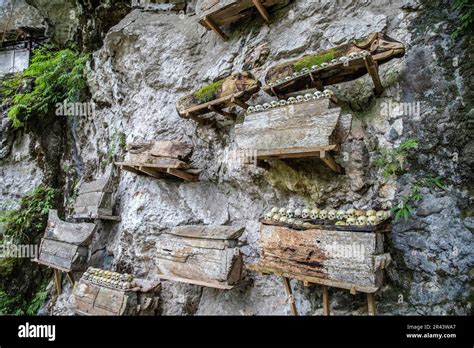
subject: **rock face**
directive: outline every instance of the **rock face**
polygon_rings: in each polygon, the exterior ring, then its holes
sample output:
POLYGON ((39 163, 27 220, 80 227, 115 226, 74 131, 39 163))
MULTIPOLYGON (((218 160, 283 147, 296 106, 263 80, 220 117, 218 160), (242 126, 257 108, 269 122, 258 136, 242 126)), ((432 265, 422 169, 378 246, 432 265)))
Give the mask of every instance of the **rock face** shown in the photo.
MULTIPOLYGON (((192 165, 203 170, 200 182, 163 181, 122 171, 117 193, 121 223, 101 226, 105 232, 95 244, 94 265, 132 273, 137 277, 153 279, 158 272, 155 252, 159 236, 173 226, 196 224, 229 224, 247 227, 240 240, 245 262, 255 262, 258 256, 259 217, 273 206, 314 204, 327 207, 390 208, 417 177, 432 175, 446 177, 446 190, 423 190, 424 198, 409 221, 396 223, 388 246, 394 260, 387 270, 386 287, 376 296, 380 314, 470 314, 469 285, 474 260, 473 225, 467 188, 472 176, 472 135, 460 136, 457 131, 466 132, 471 104, 468 98, 466 62, 470 47, 460 47, 446 34, 450 16, 415 1, 344 2, 342 6, 337 2, 301 0, 272 12, 273 23, 268 28, 255 18, 231 27, 229 42, 224 42, 197 24, 198 17, 134 10, 108 31, 101 48, 94 52, 87 78, 96 113, 72 122, 80 163, 79 174, 98 176, 112 160, 120 160, 123 152, 118 140, 122 134, 128 143, 155 140, 176 140, 193 144, 192 165), (343 111, 354 115, 352 130, 342 145, 342 155, 337 159, 347 173, 338 177, 317 160, 272 161, 267 171, 260 168, 241 169, 228 155, 236 147, 233 123, 222 122, 220 127, 203 126, 179 117, 175 109, 175 101, 198 87, 238 71, 249 69, 262 82, 269 67, 311 52, 330 48, 348 39, 364 36, 381 30, 409 47, 404 57, 381 66, 381 80, 386 89, 381 98, 374 100, 372 92, 373 85, 369 77, 331 87, 343 104, 343 111), (410 136, 419 139, 419 150, 408 160, 407 175, 387 180, 373 163, 377 147, 392 148, 410 136), (434 24, 430 30, 421 30, 427 23, 434 24)), ((161 293, 161 314, 168 315, 224 314, 237 315, 290 314, 281 279, 246 272, 250 283, 246 288, 224 291, 164 281, 161 293)), ((307 288, 293 282, 296 300, 301 315, 321 314, 320 290, 316 287, 307 288)), ((334 294, 332 304, 337 314, 364 313, 364 304, 360 298, 341 291, 334 294)), ((69 313, 70 288, 66 289, 51 313, 69 313)), ((262 92, 248 102, 252 104, 273 100, 262 92)), ((3 187, 2 197, 12 195, 12 185, 3 187)), ((1 165, 6 177, 12 176, 12 168, 1 165)), ((41 180, 41 173, 33 173, 35 180, 41 180)))

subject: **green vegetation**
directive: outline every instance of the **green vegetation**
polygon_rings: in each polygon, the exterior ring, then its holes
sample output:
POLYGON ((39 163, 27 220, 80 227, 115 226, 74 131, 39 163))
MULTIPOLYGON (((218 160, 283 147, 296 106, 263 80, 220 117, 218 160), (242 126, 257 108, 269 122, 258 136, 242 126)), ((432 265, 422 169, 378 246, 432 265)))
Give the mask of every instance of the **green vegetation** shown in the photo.
POLYGON ((205 103, 211 101, 215 99, 216 95, 220 90, 222 86, 225 81, 225 79, 221 79, 202 88, 194 93, 194 97, 201 103, 205 103))
POLYGON ((453 4, 453 9, 459 13, 459 21, 457 26, 455 30, 452 34, 453 39, 457 39, 463 34, 471 31, 474 26, 474 3, 470 0, 455 0, 453 4))
POLYGON ((319 65, 325 62, 328 62, 336 58, 337 58, 336 49, 332 49, 325 52, 311 55, 304 57, 293 64, 293 68, 295 72, 299 72, 303 69, 305 68, 309 69, 313 66, 315 65, 319 65))
POLYGON ((40 123, 51 112, 57 103, 68 102, 79 102, 84 96, 86 88, 86 82, 83 75, 84 69, 89 58, 88 54, 81 54, 72 49, 55 50, 52 46, 45 46, 34 50, 31 64, 26 70, 3 83, 0 93, 2 97, 8 99, 11 105, 8 115, 14 127, 19 128, 23 127, 27 122, 36 118, 40 123))
POLYGON ((408 139, 397 147, 393 149, 389 149, 383 148, 379 149, 377 158, 375 159, 374 164, 378 167, 383 169, 383 174, 386 179, 391 176, 395 176, 404 172, 404 167, 406 159, 409 154, 409 150, 415 149, 419 146, 417 140, 413 139, 408 139))
POLYGON ((431 189, 444 189, 443 178, 439 177, 428 176, 416 181, 412 186, 411 191, 407 194, 401 197, 401 198, 392 210, 395 218, 395 222, 397 222, 403 218, 406 223, 410 217, 413 213, 415 204, 423 199, 423 196, 421 192, 422 187, 427 187, 431 189))
POLYGON ((48 283, 48 279, 45 279, 38 288, 37 292, 34 294, 30 300, 26 300, 23 296, 19 295, 11 297, 7 293, 0 289, 0 315, 14 314, 15 315, 36 315, 41 306, 44 302, 46 300, 47 294, 46 288, 48 283))

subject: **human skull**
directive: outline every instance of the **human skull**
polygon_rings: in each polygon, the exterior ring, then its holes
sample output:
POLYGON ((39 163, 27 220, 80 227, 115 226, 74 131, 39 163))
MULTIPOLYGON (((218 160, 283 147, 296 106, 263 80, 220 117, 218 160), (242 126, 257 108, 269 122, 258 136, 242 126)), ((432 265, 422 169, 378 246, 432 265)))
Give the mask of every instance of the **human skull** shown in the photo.
POLYGON ((288 218, 287 223, 290 224, 294 224, 295 220, 294 218, 288 218))
POLYGON ((325 209, 324 209, 320 211, 319 214, 319 218, 324 220, 325 219, 329 218, 328 217, 328 211, 325 209))
POLYGON ((301 71, 302 74, 305 74, 309 72, 309 69, 307 68, 303 68, 301 71))
POLYGON ((264 110, 263 106, 261 105, 256 105, 255 107, 255 111, 258 112, 260 112, 264 110))
POLYGON ((250 114, 256 111, 254 106, 249 106, 247 109, 247 114, 250 114))
POLYGON ((336 218, 337 211, 333 209, 331 209, 330 211, 329 209, 328 216, 329 220, 335 220, 336 218))
POLYGON ((289 97, 287 102, 290 104, 295 104, 297 101, 298 100, 294 97, 289 97))
POLYGON ((337 220, 342 220, 346 219, 346 212, 343 210, 339 210, 336 212, 336 216, 337 220))
POLYGON ((303 96, 299 95, 296 97, 298 103, 300 103, 304 101, 305 100, 303 96))
POLYGON ((302 213, 301 209, 297 208, 299 209, 296 209, 294 213, 296 218, 300 218, 302 214, 302 213))
POLYGON ((371 226, 377 225, 377 220, 376 216, 372 215, 367 218, 367 224, 371 226))
POLYGON ((303 219, 305 219, 309 218, 310 214, 310 210, 306 208, 302 210, 302 214, 301 215, 303 219))
POLYGON ((324 68, 328 66, 329 64, 327 62, 323 62, 321 65, 322 68, 324 68))
POLYGON ((325 97, 328 98, 332 97, 332 96, 334 93, 330 90, 326 89, 325 91, 324 89, 324 93, 323 91, 325 97))
POLYGON ((348 62, 349 58, 345 56, 343 56, 339 58, 339 61, 343 63, 344 64, 348 62))
POLYGON ((294 216, 294 212, 292 210, 288 209, 286 212, 286 216, 289 218, 293 218, 294 216))
POLYGON ((367 57, 365 56, 371 55, 369 51, 364 50, 360 52, 360 53, 362 57, 367 57))
POLYGON ((279 100, 279 106, 286 106, 287 104, 286 100, 279 100))
POLYGON ((330 61, 331 65, 332 63, 333 65, 338 63, 338 60, 336 59, 334 59, 330 61))
POLYGON ((296 225, 302 225, 303 224, 303 220, 299 219, 296 219, 294 223, 296 225))
POLYGON ((292 78, 292 76, 286 76, 285 79, 287 81, 291 80, 292 78))
POLYGON ((280 217, 286 216, 286 210, 285 208, 281 208, 280 207, 279 212, 280 217))
POLYGON ((377 215, 376 214, 376 211, 371 209, 372 210, 368 210, 366 213, 367 218, 368 217, 377 215))
POLYGON ((366 214, 364 210, 359 209, 355 211, 357 212, 355 213, 356 217, 362 216, 366 216, 366 214))
POLYGON ((278 221, 279 221, 281 216, 278 214, 274 214, 273 216, 273 220, 278 221))
POLYGON ((270 103, 272 108, 278 107, 279 105, 280 104, 276 101, 271 101, 271 103, 270 103))
POLYGON ((279 209, 278 207, 273 207, 271 210, 271 212, 275 214, 276 213, 278 213, 279 209))
POLYGON ((367 224, 367 217, 365 216, 359 216, 357 219, 357 225, 360 226, 366 226, 367 224))
POLYGON ((301 75, 301 72, 294 72, 293 75, 293 77, 297 77, 297 76, 301 75))
POLYGON ((273 215, 273 213, 271 212, 267 212, 269 213, 265 214, 265 219, 270 220, 272 219, 273 215))
POLYGON ((357 220, 353 217, 350 217, 346 220, 347 224, 348 225, 352 226, 356 225, 357 220))
POLYGON ((356 213, 355 209, 351 208, 346 211, 346 215, 349 217, 351 217, 355 218, 356 214, 356 213))
POLYGON ((311 68, 311 70, 315 70, 318 69, 318 65, 313 65, 311 68))
POLYGON ((322 98, 324 95, 322 92, 318 91, 316 91, 313 95, 318 99, 322 98))
POLYGON ((281 216, 279 221, 285 223, 287 222, 288 218, 285 216, 281 216))
POLYGON ((349 54, 348 58, 351 59, 356 59, 358 56, 359 55, 355 52, 353 52, 349 54))
POLYGON ((379 222, 383 221, 384 219, 385 221, 385 211, 381 210, 382 211, 377 211, 376 213, 376 217, 379 222))
POLYGON ((314 219, 319 219, 319 217, 320 209, 316 208, 315 208, 311 210, 310 215, 311 219, 316 220, 314 219))
POLYGON ((271 104, 267 103, 264 103, 263 106, 264 109, 267 110, 271 108, 271 104))
POLYGON ((308 93, 309 94, 305 94, 304 96, 304 99, 305 101, 309 101, 313 99, 313 95, 308 93))

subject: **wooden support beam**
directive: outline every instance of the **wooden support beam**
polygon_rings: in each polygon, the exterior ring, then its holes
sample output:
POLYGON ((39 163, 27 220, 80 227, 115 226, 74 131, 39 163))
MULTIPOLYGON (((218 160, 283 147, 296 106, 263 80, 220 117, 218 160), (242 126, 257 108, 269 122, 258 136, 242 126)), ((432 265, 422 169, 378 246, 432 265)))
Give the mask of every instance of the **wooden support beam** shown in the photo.
POLYGON ((282 278, 286 293, 287 293, 291 311, 294 316, 296 316, 298 315, 296 306, 294 298, 291 287, 289 278, 283 277, 282 278))
POLYGON ((270 22, 270 17, 266 9, 263 5, 260 0, 252 0, 259 13, 268 25, 270 22))
POLYGON ((248 104, 235 97, 232 97, 231 99, 231 103, 233 103, 235 105, 239 106, 244 109, 246 110, 249 106, 248 104))
POLYGON ((322 286, 323 294, 322 292, 323 311, 323 315, 328 316, 330 315, 330 303, 328 287, 324 285, 322 286))
POLYGON ((235 120, 236 116, 234 113, 231 113, 224 111, 221 109, 211 105, 209 105, 208 108, 211 111, 219 114, 229 119, 234 120, 235 120))
POLYGON ((369 55, 364 58, 365 63, 367 70, 373 81, 375 87, 374 88, 374 92, 377 97, 378 97, 383 93, 384 89, 380 79, 378 66, 377 62, 374 61, 373 57, 369 55))
POLYGON ((376 315, 376 308, 374 295, 373 293, 369 293, 367 294, 368 310, 368 314, 369 316, 373 316, 376 315))
POLYGON ((56 289, 57 294, 58 296, 61 295, 62 291, 61 274, 61 273, 59 270, 55 269, 53 269, 54 273, 54 278, 56 289))
POLYGON ((342 168, 336 163, 334 159, 329 153, 325 151, 321 151, 320 154, 320 158, 330 169, 339 174, 343 173, 342 172, 342 168))
POLYGON ((178 177, 187 181, 195 181, 197 180, 196 175, 184 172, 184 171, 177 169, 169 168, 165 171, 169 174, 178 177))
POLYGON ((67 272, 66 275, 67 273, 67 277, 69 281, 70 281, 72 286, 76 285, 75 284, 75 281, 74 276, 72 272, 67 272))
POLYGON ((227 35, 218 27, 210 17, 206 16, 204 18, 205 23, 214 31, 225 41, 229 40, 228 39, 227 35))
POLYGON ((139 166, 138 169, 141 172, 152 177, 159 179, 163 178, 162 174, 156 170, 157 169, 141 166, 139 166))

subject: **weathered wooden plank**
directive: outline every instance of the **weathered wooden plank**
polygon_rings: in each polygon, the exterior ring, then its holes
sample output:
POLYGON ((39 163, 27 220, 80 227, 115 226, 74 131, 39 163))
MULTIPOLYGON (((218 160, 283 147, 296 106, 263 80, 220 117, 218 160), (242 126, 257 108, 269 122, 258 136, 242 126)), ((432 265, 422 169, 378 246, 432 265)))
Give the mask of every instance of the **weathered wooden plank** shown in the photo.
POLYGON ((190 156, 193 150, 192 145, 184 142, 172 141, 152 141, 154 142, 136 143, 132 143, 128 145, 127 150, 129 153, 134 154, 146 153, 156 157, 161 157, 173 159, 184 159, 190 156))
POLYGON ((71 223, 60 220, 57 214, 57 210, 49 209, 48 222, 45 233, 44 238, 52 240, 60 241, 75 245, 86 245, 90 243, 92 236, 96 230, 97 226, 91 223, 71 223))
POLYGON ((169 168, 165 171, 169 174, 180 178, 187 181, 197 181, 197 176, 193 174, 180 170, 171 168, 169 168))
POLYGON ((88 250, 86 246, 79 246, 60 241, 46 239, 42 239, 39 250, 38 257, 36 261, 47 266, 64 271, 82 271, 87 268, 88 250))
POLYGON ((292 292, 290 281, 288 278, 282 277, 283 282, 286 293, 288 297, 288 302, 289 300, 290 307, 292 314, 292 315, 296 316, 298 315, 296 306, 294 296, 292 292))
POLYGON ((373 316, 376 314, 376 307, 374 295, 373 293, 369 293, 367 294, 368 310, 368 315, 373 316))
POLYGON ((372 56, 369 56, 365 57, 365 62, 367 70, 373 81, 375 94, 377 97, 381 95, 383 93, 384 89, 379 76, 378 64, 377 64, 372 56))
POLYGON ((192 238, 206 239, 229 240, 236 240, 241 236, 245 229, 244 227, 229 226, 211 225, 206 226, 200 225, 187 225, 185 226, 180 226, 172 228, 172 229, 166 233, 178 236, 192 238))
POLYGON ((329 291, 328 287, 325 285, 323 285, 322 288, 323 292, 322 294, 323 300, 322 298, 323 306, 323 315, 328 316, 330 315, 330 306, 329 291))

